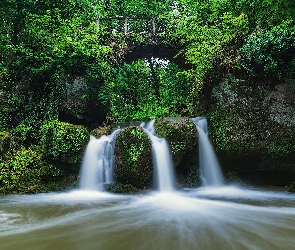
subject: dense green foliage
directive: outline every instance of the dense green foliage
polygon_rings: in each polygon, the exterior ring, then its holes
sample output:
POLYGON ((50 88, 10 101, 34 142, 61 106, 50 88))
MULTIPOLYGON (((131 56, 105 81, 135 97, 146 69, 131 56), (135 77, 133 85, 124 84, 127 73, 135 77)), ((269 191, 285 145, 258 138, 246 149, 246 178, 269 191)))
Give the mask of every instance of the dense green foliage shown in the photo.
POLYGON ((262 74, 269 76, 280 78, 285 77, 294 78, 294 70, 295 34, 295 28, 294 23, 283 23, 282 25, 276 26, 270 30, 258 30, 246 39, 245 45, 240 49, 240 53, 243 55, 241 63, 247 71, 248 73, 257 75, 262 74))
POLYGON ((119 70, 113 69, 116 76, 115 80, 106 86, 100 94, 100 98, 110 103, 110 119, 114 122, 118 123, 135 120, 136 121, 144 121, 156 118, 162 116, 176 116, 188 114, 192 115, 192 103, 189 97, 190 87, 183 76, 177 74, 181 71, 177 65, 164 61, 144 60, 139 60, 130 64, 124 64, 119 70))
POLYGON ((49 161, 56 161, 62 163, 64 166, 67 162, 74 166, 78 164, 78 168, 81 161, 83 149, 89 139, 89 134, 88 130, 81 126, 69 124, 63 122, 59 122, 55 120, 47 123, 42 126, 40 130, 40 135, 41 137, 39 145, 45 150, 45 154, 49 161))
POLYGON ((116 143, 116 160, 115 175, 118 181, 125 184, 130 184, 137 188, 143 189, 144 188, 150 188, 153 184, 153 167, 151 153, 151 146, 148 137, 140 127, 128 127, 119 134, 116 143))
POLYGON ((45 181, 47 183, 53 180, 61 174, 60 170, 52 165, 48 165, 44 160, 40 148, 33 146, 27 149, 23 148, 19 150, 14 152, 15 153, 7 156, 10 158, 6 161, 0 164, 0 193, 12 193, 17 192, 32 193, 38 191, 44 190, 44 186, 42 189, 42 185, 45 181))
MULTIPOLYGON (((53 0, 29 1, 2 0, 0 4, 0 158, 2 184, 14 179, 23 184, 17 164, 25 171, 33 170, 27 183, 42 182, 48 177, 45 172, 54 173, 56 169, 65 176, 77 170, 90 130, 101 125, 159 118, 165 116, 172 117, 208 115, 212 125, 213 139, 217 147, 223 150, 252 150, 262 148, 273 155, 291 155, 295 148, 290 143, 294 128, 292 121, 293 98, 281 102, 288 123, 282 123, 272 110, 276 109, 269 100, 274 87, 279 83, 293 86, 295 81, 295 2, 291 0, 210 0, 206 1, 196 0, 102 0, 53 0), (155 17, 157 34, 151 34, 151 20, 128 20, 128 34, 124 33, 125 19, 100 20, 99 28, 96 21, 98 17, 155 17), (150 55, 145 58, 139 56, 127 64, 125 56, 137 48, 146 45, 154 46, 150 55), (171 46, 177 52, 175 60, 168 61, 158 53, 161 59, 153 57, 153 52, 160 50, 171 46), (61 121, 85 125, 89 127, 77 127, 61 121), (222 92, 217 89, 220 84, 226 85, 222 92), (276 132, 279 128, 285 131, 279 136, 276 132), (227 95, 227 102, 217 95, 227 95), (238 105, 242 99, 245 107, 238 105), (247 104, 255 112, 249 112, 247 104), (286 130, 291 135, 285 137, 286 130), (258 137, 259 132, 264 138, 258 137), (260 97, 255 99, 251 95, 260 97)), ((26 192, 25 183, 14 190, 26 192)), ((95 130, 92 134, 101 135, 101 131, 95 130)))

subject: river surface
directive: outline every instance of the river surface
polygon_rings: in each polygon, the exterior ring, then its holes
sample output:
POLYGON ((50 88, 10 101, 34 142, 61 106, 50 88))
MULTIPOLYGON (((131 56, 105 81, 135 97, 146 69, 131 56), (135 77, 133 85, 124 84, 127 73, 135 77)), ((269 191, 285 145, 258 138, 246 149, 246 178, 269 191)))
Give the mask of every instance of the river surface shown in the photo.
POLYGON ((143 249, 219 249, 281 249, 295 249, 295 195, 282 191, 270 191, 258 189, 243 189, 232 187, 209 189, 203 188, 183 190, 179 192, 167 193, 150 192, 136 195, 117 195, 100 192, 73 191, 66 193, 60 193, 29 195, 10 195, 0 197, 0 250, 28 250, 35 250, 49 249, 53 250, 68 249, 74 250, 103 249, 118 250, 143 249))

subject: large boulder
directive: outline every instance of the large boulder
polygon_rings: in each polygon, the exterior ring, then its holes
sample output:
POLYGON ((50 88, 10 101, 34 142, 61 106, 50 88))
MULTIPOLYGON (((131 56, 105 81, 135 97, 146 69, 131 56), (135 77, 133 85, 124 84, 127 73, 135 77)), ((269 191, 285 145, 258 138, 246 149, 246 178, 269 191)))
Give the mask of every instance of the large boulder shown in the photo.
POLYGON ((116 141, 115 156, 116 156, 115 173, 116 181, 125 184, 130 184, 139 189, 151 188, 153 185, 153 165, 152 160, 151 145, 148 137, 140 126, 130 126, 121 131, 116 141))
POLYGON ((200 185, 200 181, 198 167, 198 161, 197 132, 195 126, 190 118, 186 118, 184 117, 180 118, 164 117, 156 120, 155 127, 157 136, 165 138, 168 141, 175 169, 175 172, 178 184, 182 186, 186 186, 193 187, 200 185))
POLYGON ((229 74, 220 84, 213 89, 212 96, 214 101, 208 118, 210 135, 224 171, 232 171, 237 172, 240 177, 253 184, 263 184, 288 185, 295 177, 295 101, 294 96, 295 86, 287 83, 274 85, 269 83, 265 80, 261 82, 255 82, 255 79, 238 79, 229 74))
POLYGON ((0 194, 15 193, 32 193, 48 191, 53 191, 48 185, 48 183, 53 182, 59 178, 62 174, 61 170, 58 168, 45 162, 44 159, 43 151, 40 147, 36 146, 32 146, 29 148, 22 148, 11 153, 4 161, 0 162, 0 194))
POLYGON ((80 168, 81 160, 86 146, 89 139, 89 132, 84 126, 71 124, 55 120, 46 123, 42 126, 40 130, 41 138, 39 144, 43 149, 48 162, 57 165, 64 167, 64 170, 69 173, 78 173, 80 168))

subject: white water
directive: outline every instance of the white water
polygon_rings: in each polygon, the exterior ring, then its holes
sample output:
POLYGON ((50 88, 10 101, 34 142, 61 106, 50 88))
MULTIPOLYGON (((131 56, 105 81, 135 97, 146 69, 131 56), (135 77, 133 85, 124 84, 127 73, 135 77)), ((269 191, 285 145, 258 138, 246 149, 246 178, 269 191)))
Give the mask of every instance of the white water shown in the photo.
POLYGON ((144 123, 140 125, 144 130, 148 136, 151 141, 152 145, 152 150, 154 169, 155 174, 156 178, 157 189, 161 192, 173 192, 175 189, 174 179, 173 164, 169 148, 167 141, 163 138, 160 138, 154 135, 155 132, 154 125, 155 120, 153 120, 146 124, 144 123))
POLYGON ((203 186, 223 186, 224 183, 221 170, 216 156, 212 146, 209 140, 208 136, 207 119, 204 117, 195 117, 197 118, 192 118, 192 120, 196 126, 198 132, 199 144, 199 161, 202 179, 203 181, 203 186))
POLYGON ((113 174, 114 160, 115 160, 114 153, 114 148, 115 140, 117 136, 121 129, 116 129, 111 135, 107 136, 104 135, 97 139, 93 136, 91 136, 84 155, 81 168, 80 175, 80 184, 79 182, 80 189, 84 190, 103 191, 104 189, 104 184, 112 183, 114 180, 113 174))
POLYGON ((212 250, 227 249, 259 250, 294 249, 295 243, 295 195, 285 192, 243 189, 232 187, 221 187, 219 188, 206 188, 190 189, 184 192, 162 193, 157 192, 133 195, 117 195, 99 192, 77 191, 66 193, 59 193, 28 195, 16 195, 0 196, 0 235, 1 249, 9 250, 22 249, 38 250, 43 249, 99 249, 103 250, 114 249, 126 250, 133 249, 141 249, 145 250, 156 249, 170 250, 187 249, 208 249, 212 250))

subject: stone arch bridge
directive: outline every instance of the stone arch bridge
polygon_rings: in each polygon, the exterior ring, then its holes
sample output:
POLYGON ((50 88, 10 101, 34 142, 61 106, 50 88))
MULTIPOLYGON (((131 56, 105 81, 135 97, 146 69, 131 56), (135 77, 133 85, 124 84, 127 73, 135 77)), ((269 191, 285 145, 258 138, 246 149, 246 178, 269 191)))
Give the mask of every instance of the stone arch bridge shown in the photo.
POLYGON ((180 55, 179 52, 183 47, 179 44, 170 44, 164 41, 163 37, 168 36, 167 30, 169 25, 169 18, 149 17, 106 17, 104 18, 98 18, 96 22, 98 29, 103 29, 113 34, 119 34, 126 37, 128 47, 123 59, 123 62, 130 63, 139 59, 148 58, 153 58, 151 57, 167 60, 176 64, 183 69, 188 69, 192 67, 185 62, 184 56, 180 55), (135 35, 141 35, 149 38, 142 42, 134 42, 132 38, 135 35))

